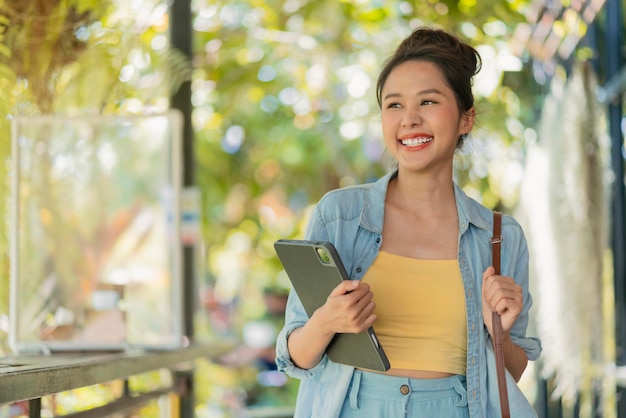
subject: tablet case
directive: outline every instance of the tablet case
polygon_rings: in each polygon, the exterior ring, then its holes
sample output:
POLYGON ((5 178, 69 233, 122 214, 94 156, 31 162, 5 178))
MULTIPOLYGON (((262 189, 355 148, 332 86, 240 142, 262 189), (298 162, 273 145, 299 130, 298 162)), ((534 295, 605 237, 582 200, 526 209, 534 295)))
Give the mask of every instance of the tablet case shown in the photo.
MULTIPOLYGON (((324 241, 292 240, 281 239, 274 243, 275 250, 309 318, 315 310, 325 303, 328 296, 331 292, 341 281, 350 279, 332 243, 324 241)), ((337 333, 329 345, 326 352, 330 359, 334 362, 377 371, 387 371, 390 367, 387 357, 375 334, 374 330, 371 326, 369 329, 360 333, 337 333)))

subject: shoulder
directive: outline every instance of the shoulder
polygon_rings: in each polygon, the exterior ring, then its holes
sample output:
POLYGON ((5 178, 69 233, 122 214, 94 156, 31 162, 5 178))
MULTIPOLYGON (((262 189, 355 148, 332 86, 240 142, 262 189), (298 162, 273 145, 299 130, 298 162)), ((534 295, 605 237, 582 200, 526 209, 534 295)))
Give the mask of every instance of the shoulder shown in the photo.
POLYGON ((334 242, 340 239, 347 241, 355 239, 361 228, 380 234, 382 230, 384 215, 384 204, 389 180, 394 173, 390 173, 373 182, 344 187, 327 192, 316 205, 309 219, 306 235, 318 239, 326 239, 334 242))
POLYGON ((347 220, 353 219, 359 217, 362 212, 364 203, 367 197, 368 191, 367 185, 361 185, 357 186, 351 186, 327 192, 318 202, 315 210, 319 216, 327 222, 340 219, 347 220))
POLYGON ((384 205, 384 193, 379 193, 379 181, 355 185, 332 190, 328 192, 321 198, 317 204, 316 209, 320 216, 328 220, 335 219, 353 219, 362 215, 366 205, 384 205))
MULTIPOLYGON (((455 192, 457 200, 458 209, 460 216, 468 222, 478 228, 491 232, 493 231, 494 221, 494 211, 466 194, 458 185, 455 185, 455 192)), ((502 220, 502 234, 524 239, 524 234, 520 224, 513 216, 503 213, 501 218, 502 220)))
POLYGON ((346 199, 356 199, 359 201, 364 200, 372 188, 373 183, 366 183, 364 184, 354 185, 332 190, 324 194, 320 200, 318 204, 321 206, 331 205, 339 201, 346 199))
POLYGON ((493 229, 493 211, 466 194, 461 187, 455 184, 455 197, 457 204, 457 210, 459 215, 460 221, 463 225, 472 225, 477 228, 485 231, 493 229))

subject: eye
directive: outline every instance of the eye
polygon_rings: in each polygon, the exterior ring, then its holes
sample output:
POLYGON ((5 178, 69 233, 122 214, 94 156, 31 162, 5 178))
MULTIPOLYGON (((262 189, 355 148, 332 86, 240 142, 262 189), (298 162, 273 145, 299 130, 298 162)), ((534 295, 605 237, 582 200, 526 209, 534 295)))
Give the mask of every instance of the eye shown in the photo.
POLYGON ((422 106, 427 105, 436 104, 437 102, 433 100, 427 99, 423 99, 425 100, 422 100, 421 104, 422 106))
POLYGON ((396 102, 392 102, 387 105, 386 108, 391 109, 400 108, 401 106, 400 104, 396 102))

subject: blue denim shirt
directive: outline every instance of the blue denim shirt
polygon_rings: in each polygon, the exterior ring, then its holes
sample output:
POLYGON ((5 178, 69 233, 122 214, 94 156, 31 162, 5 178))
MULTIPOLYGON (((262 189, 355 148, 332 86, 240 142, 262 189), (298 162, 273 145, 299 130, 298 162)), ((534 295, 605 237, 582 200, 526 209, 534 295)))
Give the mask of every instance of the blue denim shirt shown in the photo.
MULTIPOLYGON (((493 224, 493 212, 467 196, 456 184, 455 195, 459 221, 458 260, 464 285, 467 317, 467 358, 466 377, 470 417, 500 417, 495 359, 490 338, 482 317, 481 298, 482 274, 491 263, 491 240, 493 224)), ((398 173, 393 171, 374 183, 348 187, 331 191, 322 198, 310 216, 306 233, 306 239, 330 241, 334 244, 351 279, 361 279, 378 255, 382 240, 384 205, 389 180, 398 173)), ((317 366, 307 370, 299 368, 291 361, 287 346, 287 339, 294 330, 304 325, 308 318, 296 294, 293 290, 288 299, 284 326, 277 338, 277 365, 279 370, 301 380, 294 418, 335 418, 339 415, 355 368, 331 362, 325 355, 317 366)), ((513 342, 523 349, 530 360, 537 360, 541 351, 540 340, 526 336, 532 298, 529 292, 528 275, 528 253, 526 241, 520 225, 510 216, 502 216, 502 274, 513 277, 523 290, 524 308, 510 332, 513 342)), ((511 413, 517 418, 537 416, 512 377, 507 371, 508 391, 511 413)))

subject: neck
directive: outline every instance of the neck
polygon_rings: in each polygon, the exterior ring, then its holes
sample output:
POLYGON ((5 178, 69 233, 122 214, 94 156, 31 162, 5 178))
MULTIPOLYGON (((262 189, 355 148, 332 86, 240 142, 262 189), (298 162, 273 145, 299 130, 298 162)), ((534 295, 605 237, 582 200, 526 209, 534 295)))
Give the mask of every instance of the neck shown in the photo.
POLYGON ((431 217, 436 217, 447 216, 452 211, 456 212, 456 202, 454 194, 454 184, 452 180, 452 175, 436 177, 428 176, 422 176, 412 173, 399 172, 397 178, 390 183, 387 199, 395 205, 404 210, 431 217))

